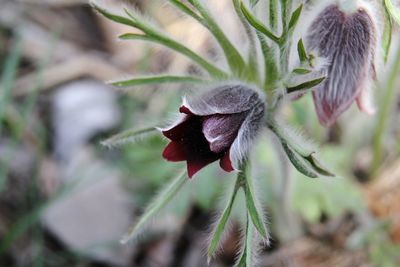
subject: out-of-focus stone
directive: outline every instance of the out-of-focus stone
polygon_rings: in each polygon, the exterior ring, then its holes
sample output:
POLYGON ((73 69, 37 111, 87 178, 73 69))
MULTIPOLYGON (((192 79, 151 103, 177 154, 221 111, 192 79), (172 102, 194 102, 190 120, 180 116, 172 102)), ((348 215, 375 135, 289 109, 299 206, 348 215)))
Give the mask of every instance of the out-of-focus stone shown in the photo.
POLYGON ((43 224, 63 243, 72 250, 85 254, 92 258, 119 266, 128 266, 133 250, 131 246, 123 246, 118 241, 128 229, 133 220, 131 215, 132 205, 129 195, 123 190, 119 173, 104 162, 96 158, 89 148, 82 148, 70 161, 64 172, 65 188, 60 197, 56 199, 44 213, 42 217, 43 224))
POLYGON ((91 80, 82 80, 67 84, 61 87, 54 93, 53 100, 53 113, 54 141, 55 153, 60 159, 67 161, 74 157, 76 151, 90 139, 94 135, 100 132, 108 130, 116 126, 120 118, 120 112, 117 104, 116 93, 107 86, 102 83, 91 80))

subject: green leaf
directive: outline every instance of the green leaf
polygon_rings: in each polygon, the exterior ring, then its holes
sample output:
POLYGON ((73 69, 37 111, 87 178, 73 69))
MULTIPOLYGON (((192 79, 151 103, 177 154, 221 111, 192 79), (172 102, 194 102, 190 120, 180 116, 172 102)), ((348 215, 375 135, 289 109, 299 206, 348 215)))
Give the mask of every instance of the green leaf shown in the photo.
POLYGON ((308 81, 305 82, 298 85, 292 86, 287 88, 287 93, 291 93, 293 92, 300 91, 308 89, 310 89, 316 86, 325 80, 326 77, 322 77, 308 81))
POLYGON ((296 74, 301 75, 305 75, 311 73, 312 71, 308 69, 301 68, 297 68, 293 70, 293 73, 296 74))
POLYGON ((141 85, 152 84, 173 83, 202 83, 207 82, 199 77, 191 76, 185 76, 163 75, 156 75, 158 76, 154 76, 136 77, 131 79, 119 81, 111 82, 111 86, 112 85, 119 87, 128 87, 141 85))
POLYGON ((95 0, 91 0, 90 3, 90 4, 94 9, 105 17, 109 19, 118 23, 134 27, 136 28, 137 27, 137 23, 133 20, 129 18, 128 18, 113 14, 109 12, 105 9, 97 5, 95 0))
POLYGON ((388 59, 388 56, 389 54, 392 41, 392 29, 393 25, 392 24, 392 20, 390 16, 389 12, 386 6, 385 5, 384 16, 384 25, 383 38, 382 45, 384 53, 384 62, 386 63, 388 59))
POLYGON ((142 30, 145 34, 128 34, 120 36, 120 38, 126 40, 126 39, 141 40, 153 42, 158 43, 175 51, 179 53, 184 55, 200 66, 205 70, 213 77, 220 79, 225 79, 228 75, 224 72, 184 45, 172 39, 160 32, 156 29, 137 18, 127 10, 125 8, 125 13, 130 17, 128 18, 124 17, 110 13, 106 9, 99 7, 101 6, 96 5, 95 1, 91 1, 92 7, 104 16, 116 22, 134 27, 134 28, 142 30))
POLYGON ((193 51, 182 44, 166 36, 159 33, 152 29, 146 29, 147 34, 139 34, 129 33, 119 36, 120 39, 125 40, 140 40, 158 43, 175 51, 179 53, 184 55, 200 66, 208 72, 212 76, 216 78, 226 78, 228 75, 223 71, 216 67, 193 51))
POLYGON ((389 13, 396 22, 400 25, 400 10, 397 8, 395 6, 392 2, 391 0, 385 0, 385 5, 389 13))
POLYGON ((280 43, 280 38, 279 38, 276 36, 269 30, 264 26, 262 22, 252 15, 251 13, 246 7, 242 1, 241 4, 241 9, 245 17, 250 24, 251 25, 258 31, 262 33, 272 40, 273 41, 278 44, 280 43))
POLYGON ((306 48, 305 50, 304 44, 302 39, 301 38, 298 42, 297 47, 298 54, 300 62, 302 63, 308 61, 309 59, 307 55, 306 48))
POLYGON ((265 80, 264 84, 265 88, 269 88, 273 89, 277 78, 279 77, 279 72, 275 56, 272 49, 271 48, 268 44, 265 37, 262 33, 258 32, 257 31, 257 36, 259 40, 261 48, 262 53, 264 58, 264 62, 265 66, 264 71, 265 80))
POLYGON ((317 159, 315 155, 317 153, 311 153, 309 157, 306 157, 306 158, 318 173, 324 176, 328 176, 333 177, 336 175, 331 172, 317 159))
POLYGON ((186 174, 186 170, 183 170, 180 174, 173 179, 161 192, 160 194, 156 196, 153 202, 151 202, 137 222, 133 228, 121 239, 121 243, 125 244, 126 243, 135 238, 140 231, 149 221, 152 217, 168 204, 172 199, 184 185, 188 179, 186 174))
POLYGON ((400 49, 397 49, 396 55, 394 56, 393 65, 386 79, 385 91, 379 104, 380 109, 379 110, 377 121, 375 126, 373 140, 373 159, 371 168, 370 172, 372 176, 375 175, 377 170, 381 167, 383 154, 383 146, 384 142, 390 121, 389 118, 395 104, 396 95, 398 87, 397 83, 400 71, 400 49))
POLYGON ((281 142, 285 142, 293 149, 303 157, 307 157, 314 153, 315 153, 316 149, 308 140, 287 125, 283 124, 283 122, 274 120, 269 120, 267 123, 272 132, 274 132, 281 142))
POLYGON ((252 179, 249 174, 248 176, 247 173, 247 168, 245 166, 243 167, 238 175, 239 179, 243 181, 244 183, 243 187, 245 194, 246 202, 246 206, 251 219, 255 227, 258 231, 262 237, 268 239, 269 237, 265 225, 263 221, 263 217, 260 215, 261 213, 258 209, 258 203, 256 203, 257 199, 255 197, 254 191, 252 183, 252 179))
POLYGON ((137 130, 139 129, 131 129, 124 131, 109 138, 101 142, 102 145, 108 147, 114 147, 126 144, 127 143, 133 143, 138 141, 138 140, 150 137, 154 134, 158 132, 158 131, 155 127, 151 127, 137 130))
POLYGON ((289 31, 293 31, 295 28, 297 24, 301 14, 303 6, 303 4, 301 4, 292 14, 288 25, 288 29, 289 31))
POLYGON ((308 177, 313 178, 318 178, 318 175, 309 163, 295 151, 291 148, 289 146, 286 142, 281 142, 283 148, 294 167, 301 173, 308 177))
POLYGON ((284 150, 286 153, 289 159, 296 169, 301 173, 311 178, 316 178, 320 175, 325 176, 329 176, 333 177, 335 175, 324 167, 322 163, 316 158, 316 154, 315 148, 311 145, 306 140, 302 140, 301 135, 295 133, 287 126, 281 126, 281 124, 275 121, 268 121, 268 126, 276 135, 280 141, 284 150))
POLYGON ((231 193, 230 193, 228 202, 221 216, 218 221, 217 225, 214 231, 213 236, 207 251, 208 263, 214 254, 217 248, 220 241, 222 235, 226 227, 225 227, 231 213, 235 198, 240 187, 239 183, 240 181, 238 177, 235 184, 235 185, 231 193))

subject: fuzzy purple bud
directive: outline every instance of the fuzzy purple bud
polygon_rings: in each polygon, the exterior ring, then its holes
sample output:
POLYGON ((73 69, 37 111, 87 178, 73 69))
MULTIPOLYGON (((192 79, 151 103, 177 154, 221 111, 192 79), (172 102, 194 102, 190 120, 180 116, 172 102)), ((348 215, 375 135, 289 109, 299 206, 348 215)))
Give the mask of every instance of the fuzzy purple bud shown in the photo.
POLYGON ((339 116, 350 107, 351 104, 356 100, 359 107, 362 111, 372 114, 374 110, 370 100, 369 94, 372 80, 376 78, 375 69, 374 58, 377 45, 376 28, 375 18, 362 6, 355 2, 358 8, 349 13, 344 11, 337 5, 331 5, 325 8, 312 23, 307 41, 310 50, 317 51, 320 57, 326 58, 329 63, 327 66, 327 79, 317 87, 313 92, 314 101, 318 117, 321 123, 325 126, 329 126, 333 125, 339 116))
POLYGON ((187 161, 188 176, 191 177, 202 168, 219 159, 221 168, 228 172, 233 171, 239 162, 245 158, 248 152, 251 142, 256 136, 260 128, 264 114, 264 103, 257 91, 249 87, 242 85, 226 85, 208 91, 202 95, 185 99, 179 111, 185 115, 180 120, 170 127, 161 131, 171 141, 164 150, 163 157, 169 161, 187 161))

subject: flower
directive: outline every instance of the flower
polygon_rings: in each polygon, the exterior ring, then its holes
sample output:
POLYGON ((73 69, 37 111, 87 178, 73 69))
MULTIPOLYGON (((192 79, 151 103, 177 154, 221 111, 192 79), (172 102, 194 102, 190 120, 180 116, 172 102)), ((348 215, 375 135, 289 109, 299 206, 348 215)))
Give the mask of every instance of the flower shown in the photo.
POLYGON ((307 39, 308 47, 312 50, 316 51, 320 57, 326 58, 329 62, 326 67, 327 78, 324 82, 317 86, 313 93, 314 102, 319 120, 323 126, 332 126, 340 115, 350 107, 352 103, 356 100, 360 110, 370 114, 374 114, 374 106, 371 102, 371 92, 370 92, 372 81, 376 77, 375 68, 375 52, 377 49, 377 35, 376 16, 372 15, 372 9, 359 1, 342 0, 337 4, 327 6, 317 17, 312 23, 310 28, 310 32, 307 39))
POLYGON ((235 165, 240 163, 247 155, 251 142, 256 136, 260 128, 264 114, 264 103, 256 90, 247 86, 239 84, 233 85, 224 85, 208 91, 198 97, 193 97, 184 99, 179 111, 184 114, 180 120, 167 129, 161 129, 164 136, 171 140, 163 152, 163 156, 166 160, 175 162, 180 161, 187 161, 187 168, 189 177, 191 177, 201 169, 214 161, 219 160, 221 168, 226 171, 230 172, 236 169, 235 165))

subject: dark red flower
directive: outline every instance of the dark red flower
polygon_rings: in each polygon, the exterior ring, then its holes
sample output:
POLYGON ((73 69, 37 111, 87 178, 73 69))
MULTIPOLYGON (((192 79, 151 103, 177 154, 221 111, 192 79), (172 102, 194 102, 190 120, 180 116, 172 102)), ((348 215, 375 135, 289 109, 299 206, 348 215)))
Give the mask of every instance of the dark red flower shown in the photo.
POLYGON ((331 126, 344 111, 346 111, 355 100, 361 110, 370 114, 374 112, 374 108, 371 102, 370 89, 372 81, 375 77, 375 54, 377 43, 376 18, 371 13, 370 9, 363 5, 358 1, 351 2, 347 1, 348 7, 353 9, 345 11, 343 6, 334 4, 326 7, 318 16, 311 25, 309 35, 307 39, 309 49, 317 52, 319 56, 326 58, 329 63, 326 69, 327 75, 327 79, 316 88, 313 92, 314 101, 318 117, 321 123, 326 126, 331 126))
POLYGON ((264 104, 256 90, 242 85, 225 85, 209 91, 199 97, 184 99, 183 104, 179 111, 185 115, 176 123, 172 126, 166 129, 162 129, 162 133, 171 141, 164 150, 163 157, 169 161, 187 161, 188 176, 191 177, 202 168, 219 159, 221 168, 228 172, 235 170, 235 165, 245 158, 251 142, 256 135, 260 127, 264 113, 264 104))

